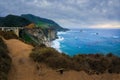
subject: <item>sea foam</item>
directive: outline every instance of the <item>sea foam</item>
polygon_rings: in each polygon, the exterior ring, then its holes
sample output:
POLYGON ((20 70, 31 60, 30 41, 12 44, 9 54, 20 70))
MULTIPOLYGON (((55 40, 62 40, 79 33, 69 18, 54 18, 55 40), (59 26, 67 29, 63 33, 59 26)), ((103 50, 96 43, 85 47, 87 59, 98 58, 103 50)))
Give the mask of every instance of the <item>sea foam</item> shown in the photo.
POLYGON ((58 32, 57 35, 66 34, 66 32, 58 32))
POLYGON ((113 36, 113 38, 119 38, 119 36, 113 36))
MULTIPOLYGON (((58 36, 58 39, 54 40, 52 43, 51 47, 52 47, 59 51, 59 52, 63 52, 60 50, 60 42, 64 40, 64 38, 60 36, 58 36)), ((60 34, 61 34, 61 33, 60 32, 60 34)))

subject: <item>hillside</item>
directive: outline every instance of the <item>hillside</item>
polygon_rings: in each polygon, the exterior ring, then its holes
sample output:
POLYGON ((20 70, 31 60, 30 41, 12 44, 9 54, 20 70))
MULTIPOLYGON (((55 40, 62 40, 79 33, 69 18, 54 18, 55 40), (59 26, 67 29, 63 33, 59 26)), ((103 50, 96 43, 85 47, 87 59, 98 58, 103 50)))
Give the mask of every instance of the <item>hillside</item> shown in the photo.
POLYGON ((58 31, 66 31, 68 29, 63 28, 55 22, 52 20, 43 18, 36 16, 35 16, 31 14, 22 14, 21 16, 29 20, 37 25, 37 27, 46 28, 50 28, 54 29, 58 31))
POLYGON ((11 15, 8 15, 4 17, 0 17, 0 26, 5 27, 21 27, 26 26, 32 23, 33 23, 38 27, 45 29, 50 29, 48 28, 53 29, 57 31, 65 31, 69 29, 63 28, 54 21, 49 19, 42 18, 31 14, 22 14, 21 16, 13 15, 9 14, 11 15))
POLYGON ((64 74, 61 75, 60 73, 55 71, 50 68, 49 68, 45 65, 41 63, 42 64, 38 64, 40 65, 40 70, 37 70, 36 66, 38 65, 35 63, 31 60, 30 61, 29 55, 32 50, 33 47, 20 41, 15 39, 10 39, 12 40, 5 40, 6 43, 10 52, 10 55, 12 59, 12 66, 11 70, 9 74, 8 80, 119 80, 120 78, 120 74, 112 74, 106 73, 98 75, 94 74, 95 75, 89 75, 82 71, 79 72, 70 70, 71 71, 65 71, 64 74))
MULTIPOLYGON (((61 27, 56 23, 54 21, 38 17, 30 14, 26 14, 25 16, 25 14, 21 16, 13 15, 8 15, 5 17, 0 17, 0 27, 23 27, 27 26, 25 27, 30 29, 28 30, 29 29, 20 30, 19 35, 21 36, 19 37, 23 39, 27 42, 30 43, 41 44, 41 42, 45 41, 42 39, 46 39, 50 36, 48 35, 52 35, 54 38, 51 37, 50 41, 51 40, 55 39, 57 35, 56 36, 57 31, 63 31, 68 30, 61 27), (51 29, 51 33, 49 33, 50 31, 51 29), (44 34, 41 34, 42 33, 44 34)), ((7 34, 1 34, 7 37, 11 37, 6 35, 7 34)), ((3 31, 2 33, 4 33, 3 31)))
POLYGON ((0 26, 5 27, 21 27, 29 25, 29 24, 32 22, 22 17, 14 15, 8 15, 5 17, 0 17, 0 26))

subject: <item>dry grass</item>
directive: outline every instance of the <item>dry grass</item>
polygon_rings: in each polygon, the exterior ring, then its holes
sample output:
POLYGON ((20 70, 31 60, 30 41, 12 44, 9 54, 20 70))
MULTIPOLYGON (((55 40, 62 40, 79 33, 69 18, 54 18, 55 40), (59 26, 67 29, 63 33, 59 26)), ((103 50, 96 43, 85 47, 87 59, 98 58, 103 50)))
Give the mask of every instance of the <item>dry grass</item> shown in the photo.
POLYGON ((47 67, 46 65, 42 63, 38 64, 30 60, 29 55, 33 48, 32 46, 24 43, 20 41, 15 39, 10 39, 12 40, 7 40, 5 41, 7 45, 10 52, 10 56, 11 56, 13 61, 12 64, 12 68, 9 74, 8 80, 120 80, 120 74, 110 74, 106 73, 98 75, 89 75, 87 74, 83 71, 78 72, 76 71, 71 70, 69 71, 65 71, 62 75, 58 72, 55 71, 57 70, 52 70, 52 69, 47 67), (40 69, 39 70, 35 67, 38 65, 40 66, 40 69))

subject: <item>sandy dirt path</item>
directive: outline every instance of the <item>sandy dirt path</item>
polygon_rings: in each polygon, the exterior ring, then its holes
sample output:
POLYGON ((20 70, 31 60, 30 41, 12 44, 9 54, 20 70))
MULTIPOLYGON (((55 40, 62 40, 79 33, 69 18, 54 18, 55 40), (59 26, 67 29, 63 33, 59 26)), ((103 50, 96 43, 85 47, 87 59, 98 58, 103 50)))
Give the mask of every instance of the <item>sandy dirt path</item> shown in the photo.
POLYGON ((12 65, 11 69, 9 73, 8 80, 120 80, 120 74, 116 75, 117 74, 110 74, 94 75, 89 75, 82 71, 81 72, 71 71, 67 71, 63 73, 65 74, 62 74, 62 75, 57 72, 56 71, 49 68, 48 68, 42 64, 41 63, 41 67, 40 71, 37 70, 34 62, 30 60, 29 55, 33 48, 31 45, 26 44, 21 41, 15 39, 11 39, 9 40, 5 40, 6 43, 10 52, 10 55, 12 59, 12 65))
POLYGON ((12 57, 12 66, 11 70, 9 74, 9 80, 34 80, 34 79, 30 77, 33 76, 34 66, 30 66, 33 65, 32 61, 30 61, 29 56, 30 52, 32 51, 33 47, 20 41, 15 39, 10 39, 12 40, 7 40, 5 41, 7 45, 10 52, 10 56, 12 57))

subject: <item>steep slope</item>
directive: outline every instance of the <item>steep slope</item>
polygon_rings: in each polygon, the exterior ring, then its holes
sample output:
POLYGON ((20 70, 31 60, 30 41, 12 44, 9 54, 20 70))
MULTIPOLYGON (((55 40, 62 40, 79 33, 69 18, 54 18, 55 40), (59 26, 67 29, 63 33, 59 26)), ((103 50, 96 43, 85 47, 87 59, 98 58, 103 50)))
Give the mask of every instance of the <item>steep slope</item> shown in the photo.
POLYGON ((29 25, 31 22, 28 20, 22 17, 14 15, 9 15, 5 17, 0 17, 0 26, 5 27, 21 27, 29 25))
POLYGON ((39 27, 46 28, 50 28, 54 29, 58 31, 64 31, 68 29, 63 28, 57 24, 57 23, 52 20, 47 19, 36 16, 35 16, 31 14, 22 14, 21 16, 29 20, 34 23, 39 27))
POLYGON ((37 64, 36 64, 29 59, 29 53, 32 51, 33 47, 20 41, 15 39, 10 39, 12 40, 5 40, 6 43, 10 52, 10 56, 12 57, 12 68, 9 74, 8 80, 119 80, 120 78, 120 74, 106 74, 108 73, 97 75, 89 75, 82 71, 81 72, 71 71, 67 71, 63 73, 65 74, 62 74, 62 75, 54 70, 51 69, 47 67, 43 64, 40 64, 40 68, 39 71, 36 67, 37 64))
POLYGON ((33 70, 33 66, 30 65, 34 65, 29 61, 29 53, 31 52, 32 48, 32 46, 26 44, 20 41, 15 39, 10 39, 12 40, 7 40, 5 41, 11 54, 10 55, 12 58, 12 66, 9 76, 9 80, 35 80, 30 78, 32 77, 29 77, 33 75, 32 68, 33 70))

